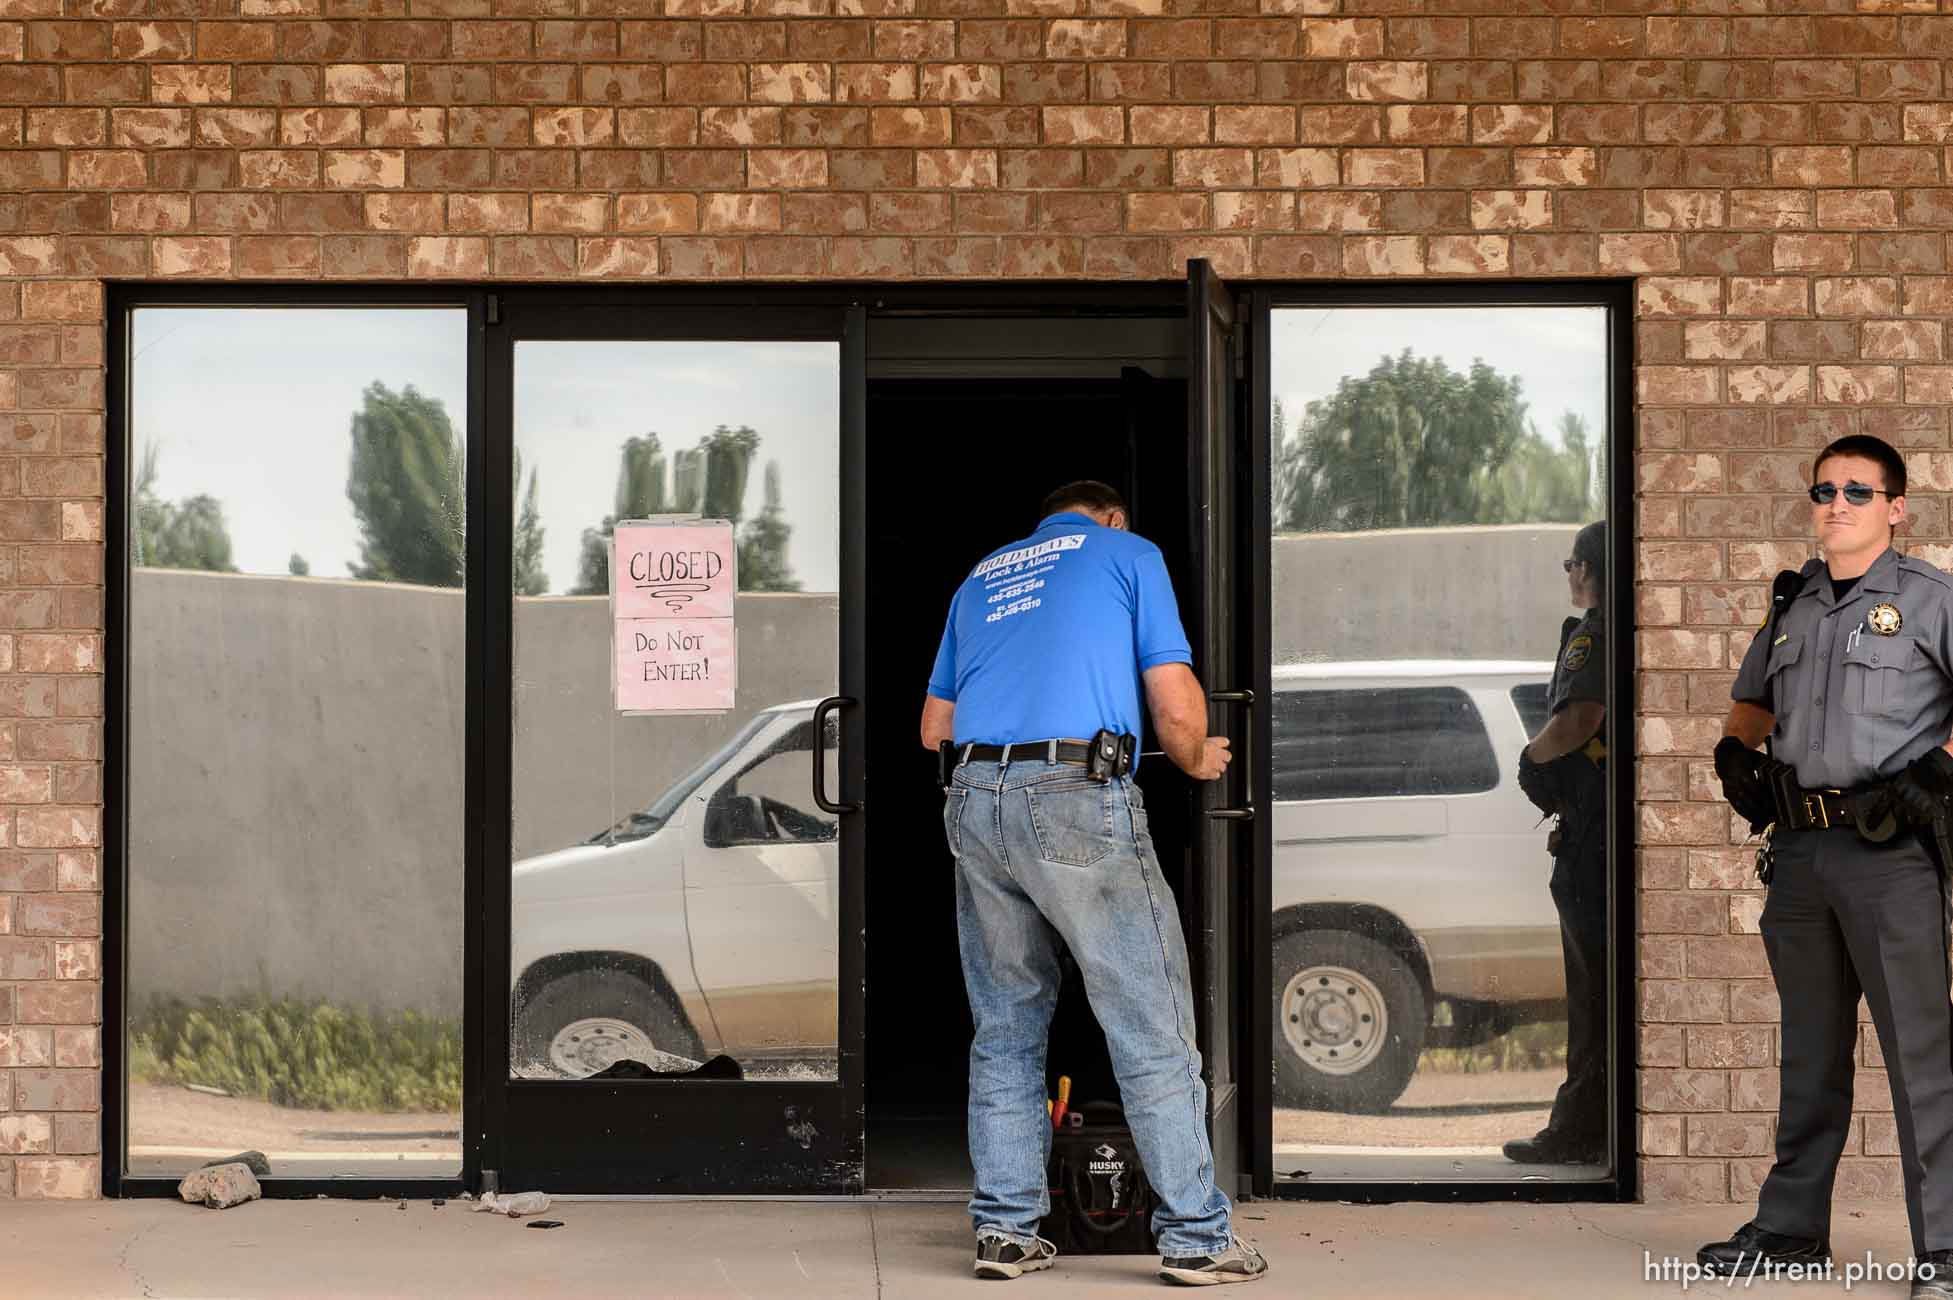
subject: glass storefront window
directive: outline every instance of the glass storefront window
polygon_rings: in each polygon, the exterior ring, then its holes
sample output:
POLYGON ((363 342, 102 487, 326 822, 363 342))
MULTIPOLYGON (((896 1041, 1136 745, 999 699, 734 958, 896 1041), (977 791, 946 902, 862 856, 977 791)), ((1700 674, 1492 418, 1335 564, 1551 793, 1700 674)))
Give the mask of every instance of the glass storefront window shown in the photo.
POLYGON ((129 315, 127 833, 127 1128, 126 1172, 167 1177, 248 1149, 265 1153, 274 1178, 443 1176, 459 1173, 463 995, 466 311, 455 309, 138 308, 129 315))
POLYGON ((1606 694, 1606 544, 1590 549, 1607 525, 1608 343, 1604 308, 1282 307, 1272 311, 1272 587, 1274 1170, 1318 1182, 1605 1178, 1610 1027, 1606 763, 1610 721, 1568 707, 1606 694), (1543 817, 1516 782, 1521 750, 1543 733, 1557 746, 1576 718, 1591 726, 1554 770, 1565 791, 1557 816, 1543 817), (1565 568, 1577 552, 1601 563, 1565 568))
MULTIPOLYGON (((839 346, 833 342, 521 341, 514 348, 516 491, 513 721, 511 1078, 541 1080, 686 1075, 701 1078, 834 1080, 838 1067, 838 821, 813 800, 814 704, 837 690, 839 614, 839 346), (737 691, 729 714, 622 716, 612 701, 609 546, 616 522, 663 516, 732 521, 737 545, 737 691)), ((823 740, 829 792, 838 789, 838 745, 831 719, 823 740)))

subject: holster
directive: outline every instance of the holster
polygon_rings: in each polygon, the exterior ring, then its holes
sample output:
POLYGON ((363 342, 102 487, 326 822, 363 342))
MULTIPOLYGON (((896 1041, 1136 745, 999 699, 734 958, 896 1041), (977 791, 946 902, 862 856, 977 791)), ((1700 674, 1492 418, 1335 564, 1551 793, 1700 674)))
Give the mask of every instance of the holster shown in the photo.
POLYGON ((952 740, 939 741, 938 752, 938 772, 939 786, 945 790, 949 789, 956 764, 956 756, 957 748, 952 740))

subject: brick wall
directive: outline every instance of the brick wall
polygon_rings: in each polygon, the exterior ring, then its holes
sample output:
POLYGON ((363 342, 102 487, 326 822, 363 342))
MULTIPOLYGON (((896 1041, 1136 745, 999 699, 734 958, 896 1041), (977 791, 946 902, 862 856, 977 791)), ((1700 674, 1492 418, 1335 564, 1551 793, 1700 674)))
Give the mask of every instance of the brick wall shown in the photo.
MULTIPOLYGON (((101 279, 1167 277, 1200 255, 1235 277, 1639 275, 1640 962, 1640 1139, 1649 1198, 1743 1199, 1766 1169, 1774 1114, 1775 1003, 1754 932, 1759 903, 1706 762, 1730 679, 1775 569, 1808 553, 1806 515, 1796 496, 1809 451, 1833 435, 1863 429, 1906 446, 1919 490, 1953 490, 1946 421, 1953 104, 1953 19, 1930 0, 1649 0, 1534 0, 141 0, 0 0, 0 480, 0 1195, 89 1196, 99 1182, 99 794, 104 395, 101 279)), ((1894 1126, 1869 1032, 1842 1191, 1897 1193, 1894 1126)), ((1948 535, 1940 498, 1918 496, 1916 537, 1948 535)))

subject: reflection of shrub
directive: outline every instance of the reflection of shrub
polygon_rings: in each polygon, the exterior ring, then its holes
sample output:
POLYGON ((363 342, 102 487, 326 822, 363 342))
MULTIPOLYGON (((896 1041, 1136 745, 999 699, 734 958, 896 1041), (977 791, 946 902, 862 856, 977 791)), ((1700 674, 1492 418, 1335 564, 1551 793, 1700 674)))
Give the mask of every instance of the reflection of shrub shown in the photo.
POLYGON ((459 1021, 438 1020, 412 1011, 372 1013, 316 1001, 208 998, 195 1005, 172 998, 156 1000, 130 1023, 130 1079, 211 1086, 233 1094, 293 1107, 371 1111, 455 1111, 461 1106, 462 1042, 459 1021))
POLYGON ((1424 1051, 1418 1065, 1418 1073, 1483 1073, 1507 1070, 1563 1069, 1566 1061, 1566 1021, 1525 1024, 1488 1041, 1469 1048, 1429 1048, 1424 1051))

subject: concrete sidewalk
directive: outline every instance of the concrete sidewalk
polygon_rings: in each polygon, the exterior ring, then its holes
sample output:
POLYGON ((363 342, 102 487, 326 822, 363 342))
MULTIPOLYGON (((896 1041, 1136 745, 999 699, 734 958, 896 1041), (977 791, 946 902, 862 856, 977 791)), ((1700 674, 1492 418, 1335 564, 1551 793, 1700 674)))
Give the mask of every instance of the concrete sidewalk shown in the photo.
MULTIPOLYGON (((922 1298, 999 1292, 969 1276, 972 1242, 961 1207, 945 1204, 559 1201, 549 1214, 566 1226, 544 1232, 455 1203, 314 1201, 255 1202, 223 1212, 160 1201, 84 1203, 0 1202, 0 1295, 8 1299, 303 1300, 317 1296, 453 1300, 683 1297, 922 1298)), ((1356 1205, 1258 1201, 1238 1208, 1237 1227, 1269 1255, 1272 1272, 1248 1295, 1400 1300, 1404 1297, 1643 1297, 1684 1291, 1680 1280, 1648 1280, 1650 1257, 1692 1261, 1696 1245, 1739 1224, 1747 1206, 1356 1205)), ((1829 1283, 1695 1283, 1688 1291, 1843 1294, 1846 1263, 1905 1266, 1908 1236, 1901 1203, 1839 1205, 1833 1229, 1839 1277, 1829 1283)), ((1093 1296, 1165 1294, 1147 1257, 1071 1257, 1051 1271, 1018 1280, 1008 1294, 1038 1300, 1093 1296)), ((1853 1295, 1904 1297, 1903 1281, 1854 1284, 1853 1295)))

